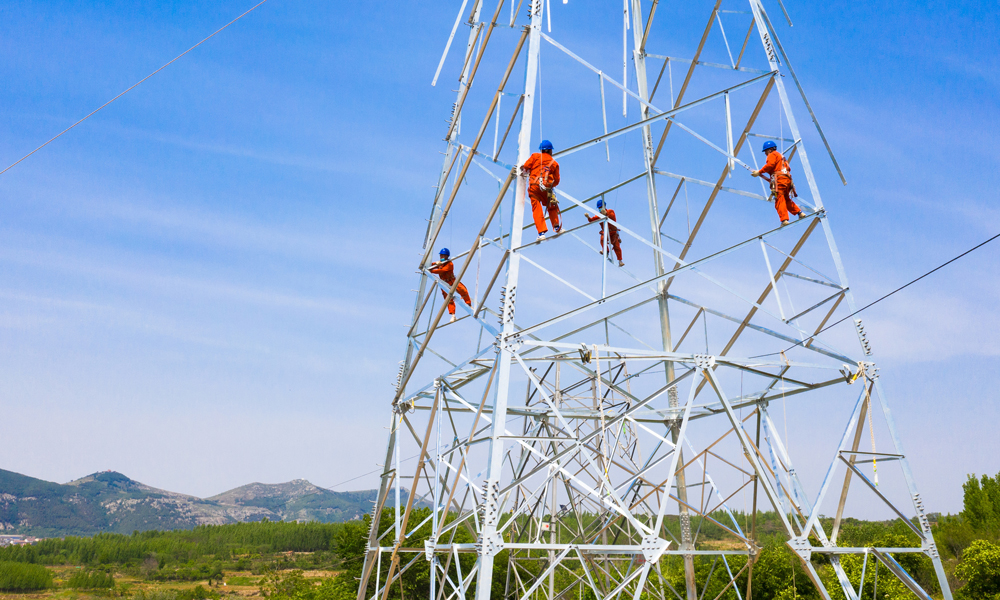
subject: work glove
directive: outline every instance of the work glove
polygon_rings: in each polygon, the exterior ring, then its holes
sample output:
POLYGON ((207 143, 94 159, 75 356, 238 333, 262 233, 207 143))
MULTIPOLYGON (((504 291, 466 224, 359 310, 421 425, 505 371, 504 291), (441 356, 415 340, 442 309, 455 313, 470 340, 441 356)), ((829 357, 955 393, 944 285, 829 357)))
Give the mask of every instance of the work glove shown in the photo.
POLYGON ((760 175, 760 171, 758 170, 752 170, 751 172, 751 176, 754 177, 759 177, 760 175))

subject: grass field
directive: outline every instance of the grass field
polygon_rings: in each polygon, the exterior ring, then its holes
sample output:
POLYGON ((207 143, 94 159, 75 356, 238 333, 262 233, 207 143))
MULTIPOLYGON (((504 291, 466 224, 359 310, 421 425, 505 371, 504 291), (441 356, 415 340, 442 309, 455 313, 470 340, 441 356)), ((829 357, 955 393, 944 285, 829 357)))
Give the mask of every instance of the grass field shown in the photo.
MULTIPOLYGON (((138 600, 205 600, 211 598, 236 597, 265 597, 263 589, 266 585, 266 576, 247 571, 226 573, 221 583, 216 581, 168 582, 152 581, 122 573, 114 573, 114 587, 110 589, 87 590, 70 588, 68 583, 73 574, 83 568, 75 566, 47 567, 53 575, 55 588, 32 592, 0 592, 0 600, 79 600, 121 598, 134 598, 138 600)), ((313 583, 338 576, 339 571, 318 569, 302 571, 302 576, 313 583)))

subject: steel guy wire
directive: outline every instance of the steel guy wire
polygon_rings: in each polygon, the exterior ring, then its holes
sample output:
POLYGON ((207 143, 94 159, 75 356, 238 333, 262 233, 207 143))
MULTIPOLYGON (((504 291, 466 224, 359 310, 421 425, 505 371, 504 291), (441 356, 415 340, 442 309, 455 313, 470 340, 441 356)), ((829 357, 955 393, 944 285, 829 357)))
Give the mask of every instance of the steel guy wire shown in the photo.
POLYGON ((807 342, 822 333, 897 293, 967 255, 995 240, 1000 237, 1000 232, 977 245, 969 249, 940 265, 877 299, 818 331, 809 337, 798 342, 779 352, 753 356, 748 358, 757 358, 775 355, 782 354, 807 342))
POLYGON ((260 2, 221 27, 203 39, 128 88, 68 127, 1 171, 1 176, 15 166, 74 128, 124 95, 196 48, 236 22, 269 0, 261 0, 260 2))

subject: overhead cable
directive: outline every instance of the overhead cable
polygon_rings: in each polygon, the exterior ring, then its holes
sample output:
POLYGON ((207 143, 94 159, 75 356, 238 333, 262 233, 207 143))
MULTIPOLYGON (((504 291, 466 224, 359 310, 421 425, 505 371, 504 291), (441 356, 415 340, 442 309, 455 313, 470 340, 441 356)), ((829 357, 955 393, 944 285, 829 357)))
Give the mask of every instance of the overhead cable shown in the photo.
POLYGON ((1 176, 12 168, 60 137, 80 124, 130 91, 216 35, 256 9, 269 0, 261 0, 260 2, 221 27, 200 41, 125 90, 53 137, 1 171, 1 176))
MULTIPOLYGON (((1000 237, 1000 234, 996 234, 988 239, 916 278, 902 286, 886 294, 874 301, 840 319, 818 331, 814 334, 786 348, 783 352, 787 352, 792 349, 803 344, 835 326, 882 301, 939 270, 993 241, 1000 237)), ((781 353, 770 353, 772 354, 759 355, 751 358, 756 358, 764 356, 768 356, 781 353)))

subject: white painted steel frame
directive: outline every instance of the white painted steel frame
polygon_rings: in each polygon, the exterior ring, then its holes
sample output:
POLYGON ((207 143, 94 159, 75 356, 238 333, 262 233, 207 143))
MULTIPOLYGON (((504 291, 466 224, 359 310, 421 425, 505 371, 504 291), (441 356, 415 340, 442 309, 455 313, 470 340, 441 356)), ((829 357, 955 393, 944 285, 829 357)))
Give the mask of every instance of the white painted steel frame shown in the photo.
POLYGON ((872 556, 920 598, 930 597, 891 555, 917 552, 930 557, 945 600, 951 594, 861 320, 854 319, 861 352, 840 349, 819 333, 837 312, 857 309, 782 76, 789 73, 840 178, 845 179, 760 0, 746 0, 749 10, 729 10, 716 0, 693 58, 647 53, 658 3, 654 0, 644 21, 641 0, 623 0, 624 74, 619 83, 554 37, 548 0, 528 0, 527 24, 516 26, 524 0, 510 1, 510 24, 497 21, 506 0, 499 0, 491 20, 483 20, 483 0, 463 0, 432 82, 438 82, 466 8, 470 30, 421 259, 419 287, 396 387, 380 490, 373 511, 358 600, 386 600, 409 568, 429 560, 431 599, 488 600, 496 573, 506 571, 505 596, 561 598, 579 587, 600 598, 680 595, 663 576, 664 557, 679 557, 687 600, 701 599, 709 587, 697 590, 694 562, 712 559, 709 580, 721 559, 726 585, 740 600, 753 594, 735 584, 760 550, 754 531, 743 528, 728 501, 752 484, 755 510, 758 490, 780 517, 787 541, 824 599, 831 597, 810 557, 827 555, 846 598, 859 598, 840 561, 844 555, 872 556), (515 166, 531 154, 540 47, 543 40, 598 77, 602 135, 570 144, 554 156, 566 157, 602 144, 610 161, 610 141, 637 130, 641 135, 644 171, 580 201, 562 187, 555 192, 570 203, 562 214, 598 214, 589 203, 644 179, 651 227, 648 238, 610 218, 566 229, 560 237, 578 242, 601 261, 599 299, 568 275, 547 267, 540 242, 524 241, 527 180, 499 158, 513 123, 520 114, 515 166), (750 137, 791 143, 784 151, 791 162, 796 156, 809 191, 809 219, 725 242, 726 246, 689 260, 688 254, 719 192, 757 200, 769 198, 738 187, 736 165, 751 169, 739 156, 750 137), (487 248, 501 254, 490 281, 474 302, 454 324, 443 323, 439 290, 451 299, 458 284, 446 285, 427 271, 437 238, 473 162, 499 185, 499 192, 471 249, 454 256, 458 281, 487 248), (862 387, 815 499, 807 494, 769 411, 769 403, 852 383, 860 377, 862 387), (913 548, 838 547, 837 534, 852 476, 908 525, 918 542, 913 548), (522 33, 474 143, 461 143, 461 117, 496 27, 522 33), (515 318, 522 260, 570 291, 572 309, 530 321, 515 318), (726 161, 717 183, 658 167, 673 124, 726 161), (678 253, 665 249, 663 231, 682 186, 687 199, 687 182, 712 192, 678 253), (706 269, 728 257, 760 247, 764 290, 756 301, 706 269), (609 284, 610 224, 653 255, 653 276, 620 270, 628 284, 609 284), (858 458, 898 463, 916 523, 857 467, 858 458), (492 338, 494 343, 463 358, 431 343, 436 333, 448 330, 492 338), (858 450, 866 414, 878 402, 893 452, 858 450), (639 104, 639 120, 609 133, 604 84, 622 90, 624 115, 631 100, 639 104), (725 139, 718 141, 677 120, 681 114, 718 106, 725 124, 725 139), (699 65, 748 77, 686 100, 693 74, 699 65), (686 296, 692 281, 708 282, 749 312, 744 317, 686 296), (752 130, 773 88, 789 138, 752 130), (659 337, 660 348, 652 347, 635 328, 635 317, 655 299, 659 337), (820 508, 841 472, 845 478, 831 535, 820 520, 820 508), (708 548, 698 538, 706 522, 732 535, 740 550, 708 548), (727 344, 709 355, 708 317, 738 326, 727 344), (743 130, 734 127, 733 94, 755 94, 763 90, 743 130), (743 486, 724 489, 708 471, 709 459, 744 475, 743 486), (722 16, 728 19, 751 17, 746 37, 736 58, 722 16), (701 60, 713 28, 718 28, 729 65, 701 60), (774 352, 752 357, 731 353, 736 342, 751 334, 774 352), (796 309, 788 279, 827 289, 796 309), (695 313, 675 346, 671 332, 670 305, 695 313), (757 32, 768 68, 742 67, 753 32, 757 32), (657 176, 680 180, 662 217, 657 200, 657 176), (708 445, 688 434, 691 427, 726 422, 722 435, 708 445), (706 352, 677 351, 684 345, 700 317, 705 327, 706 352), (829 278, 800 249, 823 247, 838 276, 829 278), (414 375, 425 354, 449 365, 431 377, 414 375), (523 92, 515 94, 504 89, 515 63, 525 67, 523 92), (652 102, 665 72, 671 93, 665 111, 652 102), (519 97, 501 140, 503 95, 519 97), (586 228, 603 230, 604 248, 596 248, 576 234, 586 228), (485 235, 508 201, 511 218, 495 237, 485 235), (429 525, 432 534, 423 548, 407 545, 408 536, 429 525), (650 94, 646 70, 649 59, 664 61, 650 94), (675 97, 672 62, 688 66, 683 82, 675 97), (492 122, 494 127, 491 157, 477 149, 492 122), (486 305, 502 273, 499 313, 486 305), (740 394, 727 393, 723 377, 739 373, 740 394), (628 77, 628 30, 632 30, 634 80, 628 77), (640 383, 660 371, 664 384, 642 389, 640 383), (418 503, 432 509, 418 522, 410 520, 418 503), (568 588, 555 589, 556 573, 570 574, 568 588), (756 390, 742 391, 743 376, 755 377, 756 390), (461 556, 475 555, 475 566, 463 572, 461 556), (727 556, 750 559, 734 572, 727 556), (380 521, 391 500, 393 523, 380 521), (456 542, 458 531, 468 532, 474 542, 456 542), (653 126, 664 127, 658 144, 653 145, 653 126), (418 458, 411 476, 403 471, 410 458, 418 458), (412 445, 421 448, 416 457, 401 456, 412 445), (811 271, 815 278, 788 270, 794 266, 811 271), (756 418, 756 440, 745 425, 756 418), (524 386, 524 406, 513 403, 524 386), (811 240, 817 225, 823 240, 811 240))

